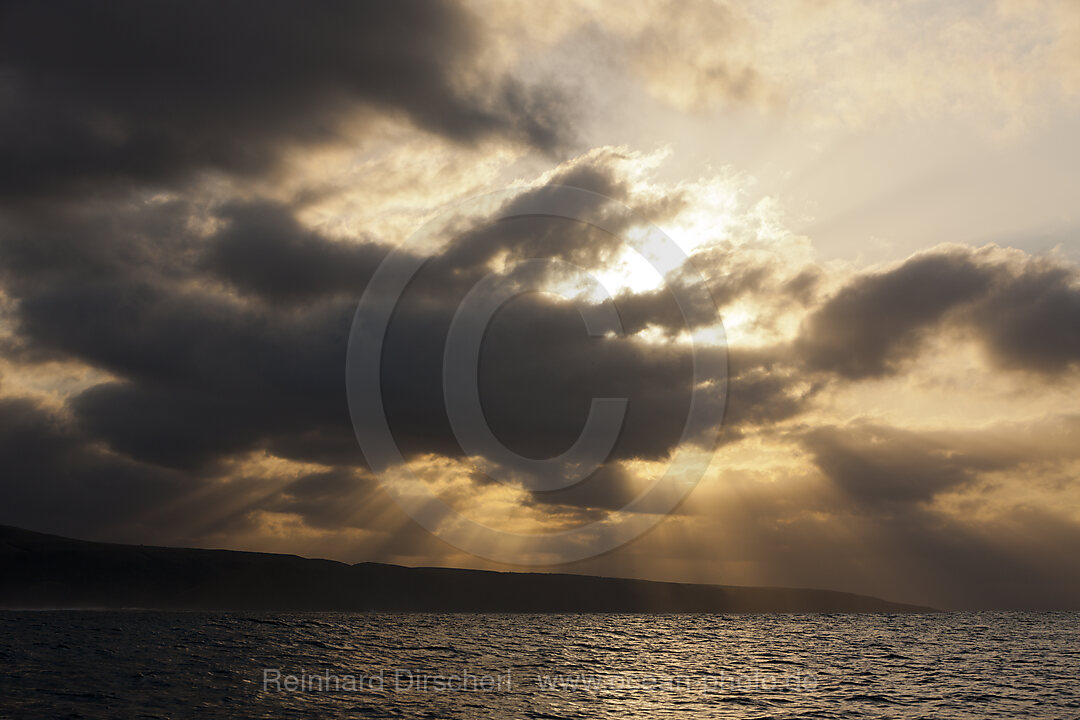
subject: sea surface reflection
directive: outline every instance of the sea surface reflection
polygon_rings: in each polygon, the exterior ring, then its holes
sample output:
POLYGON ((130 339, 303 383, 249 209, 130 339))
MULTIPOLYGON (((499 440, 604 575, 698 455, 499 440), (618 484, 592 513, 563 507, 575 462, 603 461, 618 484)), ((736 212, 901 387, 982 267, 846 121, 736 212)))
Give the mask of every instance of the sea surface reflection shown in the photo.
POLYGON ((133 611, 0 611, 0 717, 210 717, 581 718, 931 717, 936 718, 1080 717, 1080 613, 957 613, 926 615, 574 615, 272 614, 133 611))

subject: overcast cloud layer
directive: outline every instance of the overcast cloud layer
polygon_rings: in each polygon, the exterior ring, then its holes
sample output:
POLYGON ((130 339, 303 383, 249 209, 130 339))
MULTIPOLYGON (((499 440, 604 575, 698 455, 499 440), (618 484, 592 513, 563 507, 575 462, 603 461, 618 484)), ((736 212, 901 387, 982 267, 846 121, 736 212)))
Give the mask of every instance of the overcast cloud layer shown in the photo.
MULTIPOLYGON (((604 202, 574 208, 594 224, 547 217, 472 217, 417 252, 428 258, 395 310, 383 348, 382 401, 409 470, 463 515, 509 531, 554 531, 594 521, 613 522, 680 448, 714 458, 708 473, 686 501, 649 536, 568 570, 688 581, 828 587, 947 607, 1080 607, 1080 415, 1080 277, 1073 236, 1054 225, 1055 248, 1034 248, 1049 231, 1035 222, 1014 240, 945 231, 890 242, 892 211, 882 210, 853 251, 803 230, 841 226, 800 220, 814 201, 835 209, 833 185, 811 192, 792 177, 827 178, 809 147, 861 142, 882 153, 897 133, 911 143, 967 126, 986 154, 1036 156, 1035 134, 1076 116, 1066 7, 1041 3, 1028 32, 1038 50, 1003 68, 1001 78, 1040 79, 1036 97, 951 84, 948 73, 916 92, 901 80, 918 71, 906 52, 889 56, 897 86, 888 95, 826 48, 806 60, 820 70, 816 86, 789 56, 826 32, 810 8, 798 30, 734 2, 687 6, 698 21, 673 27, 662 10, 621 15, 557 3, 540 19, 496 3, 332 3, 304 9, 287 3, 4 3, 0 7, 0 516, 0 523, 94 539, 271 550, 344 559, 489 567, 418 528, 390 500, 356 443, 345 395, 345 350, 356 305, 381 261, 446 203, 513 185, 509 208, 560 184, 582 188, 632 207, 639 222, 662 226, 690 254, 686 265, 661 278, 650 275, 602 225, 604 202), (574 444, 595 397, 628 397, 626 422, 612 451, 594 474, 569 489, 547 492, 495 483, 484 471, 489 458, 464 456, 443 405, 442 360, 449 325, 467 292, 493 272, 501 288, 522 285, 515 262, 554 257, 598 274, 615 299, 525 292, 499 310, 485 336, 478 373, 485 416, 501 443, 527 457, 552 457, 574 444), (698 388, 723 425, 681 441, 693 384, 689 330, 714 339, 696 351, 726 358, 728 373, 698 388), (808 140, 759 165, 724 147, 747 119, 808 140), (672 292, 702 274, 728 331, 723 343, 706 307, 682 317, 672 292), (590 338, 575 303, 613 303, 624 332, 590 338), (894 123, 878 137, 865 127, 884 115, 894 123), (1033 117, 1040 98, 1052 117, 1033 117)), ((877 202, 937 217, 900 164, 880 172, 877 202)), ((912 12, 893 27, 953 38, 955 56, 976 65, 986 48, 945 33, 942 19, 912 12)), ((834 33, 887 26, 871 4, 829 3, 834 33)), ((963 17, 1014 48, 1006 4, 963 17)), ((868 63, 879 51, 858 41, 853 48, 868 63)), ((543 279, 554 287, 568 279, 549 269, 543 279)))

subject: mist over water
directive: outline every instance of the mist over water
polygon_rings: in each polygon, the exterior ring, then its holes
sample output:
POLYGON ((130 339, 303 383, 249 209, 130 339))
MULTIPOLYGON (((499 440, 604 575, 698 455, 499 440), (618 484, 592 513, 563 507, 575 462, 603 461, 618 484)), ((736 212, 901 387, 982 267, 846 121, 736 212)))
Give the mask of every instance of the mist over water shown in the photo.
POLYGON ((944 718, 1077 717, 1080 713, 1080 613, 958 613, 927 615, 562 615, 280 614, 57 610, 0 612, 0 676, 8 678, 0 702, 0 717, 233 717, 578 718, 925 717, 944 718))

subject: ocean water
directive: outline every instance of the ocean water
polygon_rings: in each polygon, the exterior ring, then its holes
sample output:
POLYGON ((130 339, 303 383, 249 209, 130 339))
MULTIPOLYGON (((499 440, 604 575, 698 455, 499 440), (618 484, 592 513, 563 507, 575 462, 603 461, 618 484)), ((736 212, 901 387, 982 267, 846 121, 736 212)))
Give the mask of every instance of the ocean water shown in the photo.
POLYGON ((967 613, 924 615, 505 615, 208 613, 139 611, 0 611, 0 718, 462 718, 806 718, 1080 718, 1080 613, 967 613))

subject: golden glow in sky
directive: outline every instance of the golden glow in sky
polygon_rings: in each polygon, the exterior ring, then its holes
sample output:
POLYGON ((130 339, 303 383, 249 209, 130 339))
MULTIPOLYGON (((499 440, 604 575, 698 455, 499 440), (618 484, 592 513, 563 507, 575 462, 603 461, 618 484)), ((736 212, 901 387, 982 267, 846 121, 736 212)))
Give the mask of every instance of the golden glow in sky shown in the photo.
MULTIPOLYGON (((28 480, 4 492, 0 522, 109 540, 282 551, 344 560, 503 568, 429 534, 395 504, 354 441, 342 376, 352 313, 382 259, 411 238, 426 264, 387 336, 385 403, 405 460, 383 478, 406 496, 434 496, 454 510, 446 525, 469 521, 510 533, 553 533, 595 522, 597 549, 680 450, 709 467, 689 496, 647 535, 562 569, 683 581, 827 587, 934 605, 1023 604, 1014 576, 1059 604, 1080 603, 1080 421, 1075 404, 1080 385, 1080 5, 1066 0, 883 3, 866 0, 639 2, 624 6, 581 0, 529 3, 481 0, 441 5, 403 38, 364 35, 308 62, 258 68, 178 56, 175 76, 142 103, 111 87, 138 87, 138 75, 103 79, 94 73, 129 62, 74 63, 49 102, 0 77, 0 97, 19 110, 4 156, 0 201, 0 442, 19 450, 5 462, 28 480), (513 301, 492 323, 480 391, 496 434, 526 455, 554 456, 576 436, 591 397, 627 396, 632 414, 615 450, 582 486, 550 494, 486 476, 487 458, 459 451, 447 432, 437 370, 454 304, 487 275, 506 279, 525 261, 549 255, 579 266, 606 292, 565 273, 544 275, 549 296, 513 301), (587 223, 501 223, 489 218, 550 184, 582 188, 630 208, 637 219, 614 238, 587 223), (706 379, 708 401, 725 412, 716 443, 681 436, 691 342, 727 363, 727 377, 706 379), (667 293, 693 271, 703 277, 722 319, 687 328, 667 293), (569 301, 597 305, 614 297, 625 335, 586 339, 569 301), (659 231, 689 259, 672 258, 659 231), (92 102, 71 88, 100 88, 92 102)), ((43 78, 39 56, 12 52, 12 77, 43 78)))

